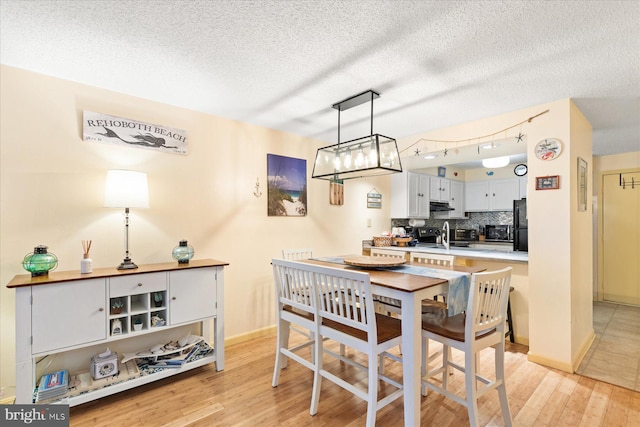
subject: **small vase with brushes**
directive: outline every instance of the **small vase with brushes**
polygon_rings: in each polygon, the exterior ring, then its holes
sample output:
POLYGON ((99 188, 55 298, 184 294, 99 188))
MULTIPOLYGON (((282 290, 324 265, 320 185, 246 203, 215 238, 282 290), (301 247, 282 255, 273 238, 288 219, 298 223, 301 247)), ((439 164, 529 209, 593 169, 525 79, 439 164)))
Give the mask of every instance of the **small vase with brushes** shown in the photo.
POLYGON ((90 240, 86 241, 82 240, 83 255, 83 259, 81 261, 81 269, 80 267, 81 274, 85 274, 92 273, 92 260, 89 256, 90 249, 92 241, 90 240))

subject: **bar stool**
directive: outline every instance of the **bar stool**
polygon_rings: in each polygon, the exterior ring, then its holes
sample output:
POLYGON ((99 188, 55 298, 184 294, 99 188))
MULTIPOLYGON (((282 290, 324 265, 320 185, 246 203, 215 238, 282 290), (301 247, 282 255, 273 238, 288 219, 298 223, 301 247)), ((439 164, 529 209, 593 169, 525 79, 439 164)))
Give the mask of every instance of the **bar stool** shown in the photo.
POLYGON ((505 339, 508 335, 510 343, 515 343, 513 327, 512 318, 511 307, 510 298, 510 294, 514 291, 514 287, 510 285, 509 294, 509 298, 507 308, 507 323, 508 329, 505 333, 505 339))

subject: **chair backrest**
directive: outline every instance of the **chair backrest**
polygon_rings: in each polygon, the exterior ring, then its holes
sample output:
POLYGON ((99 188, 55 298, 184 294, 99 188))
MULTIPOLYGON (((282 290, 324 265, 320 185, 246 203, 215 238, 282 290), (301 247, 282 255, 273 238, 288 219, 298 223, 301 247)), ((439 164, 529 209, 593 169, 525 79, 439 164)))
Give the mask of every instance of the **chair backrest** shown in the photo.
POLYGON ((451 255, 435 254, 431 253, 415 252, 410 252, 410 261, 420 263, 446 267, 452 267, 455 261, 455 256, 451 255))
POLYGON ((279 314, 286 306, 311 314, 315 313, 314 304, 314 295, 312 287, 313 279, 313 273, 305 270, 300 267, 306 265, 298 262, 280 259, 272 259, 277 309, 279 314))
POLYGON ((468 338, 474 334, 496 328, 504 340, 504 331, 507 307, 509 296, 512 267, 507 267, 503 269, 489 272, 482 272, 472 274, 469 297, 466 315, 465 333, 468 338))
POLYGON ((313 257, 313 250, 310 248, 302 248, 298 249, 282 249, 282 258, 289 260, 295 260, 308 259, 313 257))
POLYGON ((372 248, 371 248, 370 252, 371 256, 393 257, 396 258, 406 258, 406 252, 404 251, 399 251, 386 249, 372 248))
POLYGON ((377 340, 377 330, 374 305, 371 292, 370 276, 366 273, 327 267, 314 266, 314 283, 317 306, 316 314, 321 330, 321 335, 334 339, 338 336, 343 337, 338 341, 353 340, 347 344, 355 348, 362 348, 362 344, 357 344, 358 339, 353 338, 353 334, 346 335, 340 332, 340 328, 325 321, 330 321, 362 331, 366 334, 366 338, 358 340, 360 341, 377 340))

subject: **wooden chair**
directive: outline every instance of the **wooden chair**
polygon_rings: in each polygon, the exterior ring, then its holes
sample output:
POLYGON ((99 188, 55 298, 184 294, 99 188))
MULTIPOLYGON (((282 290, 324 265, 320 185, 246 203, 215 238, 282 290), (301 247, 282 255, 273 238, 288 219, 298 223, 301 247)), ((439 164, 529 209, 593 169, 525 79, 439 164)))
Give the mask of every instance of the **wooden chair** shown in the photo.
POLYGON ((282 258, 288 260, 295 260, 308 259, 313 257, 313 249, 309 248, 302 248, 298 249, 282 249, 282 258))
POLYGON ((315 333, 305 334, 307 338, 304 342, 289 348, 289 338, 292 325, 296 325, 308 331, 316 331, 314 314, 312 280, 311 273, 302 271, 296 268, 298 263, 292 264, 291 260, 272 259, 275 289, 277 322, 277 343, 276 356, 272 386, 276 387, 279 383, 280 371, 286 367, 288 359, 292 359, 315 372, 315 333), (306 359, 297 353, 299 350, 311 346, 311 360, 306 359))
MULTIPOLYGON (((387 313, 388 314, 393 313, 397 314, 401 314, 401 303, 399 300, 392 298, 380 296, 375 296, 375 301, 379 310, 387 313)), ((406 252, 386 249, 375 248, 371 248, 370 252, 371 256, 376 256, 397 258, 406 259, 406 252)))
MULTIPOLYGON (((451 255, 416 252, 410 252, 410 261, 412 262, 436 266, 439 267, 453 267, 455 260, 455 256, 451 255)), ((441 296, 445 304, 446 302, 447 292, 443 292, 434 296, 433 301, 437 301, 439 296, 441 296)), ((435 304, 430 300, 423 301, 423 306, 426 305, 436 306, 438 308, 442 308, 442 304, 435 304)))
POLYGON ((319 266, 308 266, 308 270, 313 270, 316 308, 315 314, 318 337, 331 339, 346 345, 367 355, 367 366, 363 365, 355 361, 323 348, 323 340, 319 339, 316 348, 316 366, 311 407, 311 415, 318 412, 322 378, 326 378, 357 396, 367 401, 367 426, 375 426, 376 411, 403 396, 403 387, 400 381, 395 380, 378 372, 377 358, 383 355, 401 363, 401 358, 386 352, 401 343, 401 320, 376 313, 371 292, 370 277, 365 273, 319 266), (364 370, 368 375, 367 390, 363 390, 361 386, 348 382, 325 368, 322 354, 328 354, 356 368, 364 370), (397 388, 378 401, 378 380, 382 380, 397 388))
POLYGON ((441 366, 423 375, 422 380, 423 395, 426 395, 426 387, 434 390, 467 407, 471 426, 479 426, 478 399, 488 391, 495 388, 498 392, 505 425, 511 425, 512 421, 506 391, 504 370, 505 320, 509 295, 512 267, 500 270, 472 274, 467 312, 451 317, 423 314, 422 329, 423 340, 429 339, 443 343, 443 358, 441 366), (483 349, 495 345, 495 378, 490 380, 480 375, 477 371, 476 357, 483 349), (446 372, 449 367, 465 372, 465 399, 448 390, 446 372), (464 367, 453 362, 449 356, 448 348, 455 348, 464 352, 464 367), (434 383, 431 378, 441 374, 441 385, 434 383), (478 389, 478 382, 485 386, 478 389))
MULTIPOLYGON (((283 258, 287 260, 300 260, 313 258, 313 249, 309 248, 300 248, 298 249, 283 249, 282 254, 283 258)), ((291 325, 290 329, 304 336, 310 340, 314 340, 313 333, 311 330, 307 331, 301 329, 295 325, 291 325)), ((345 346, 341 344, 340 349, 340 354, 345 356, 345 346)), ((312 354, 311 360, 313 361, 314 355, 312 354)), ((286 367, 286 360, 283 367, 286 367)))

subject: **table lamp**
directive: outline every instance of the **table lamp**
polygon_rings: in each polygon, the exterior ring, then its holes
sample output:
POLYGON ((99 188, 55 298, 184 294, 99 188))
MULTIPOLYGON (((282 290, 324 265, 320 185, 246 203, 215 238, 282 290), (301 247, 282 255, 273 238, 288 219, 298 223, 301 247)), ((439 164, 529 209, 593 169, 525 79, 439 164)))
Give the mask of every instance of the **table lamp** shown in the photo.
POLYGON ((129 208, 149 208, 148 186, 146 173, 142 172, 126 170, 109 170, 107 174, 105 190, 105 198, 104 207, 125 208, 125 256, 123 262, 118 266, 118 270, 135 269, 139 267, 131 261, 129 250, 129 208))

